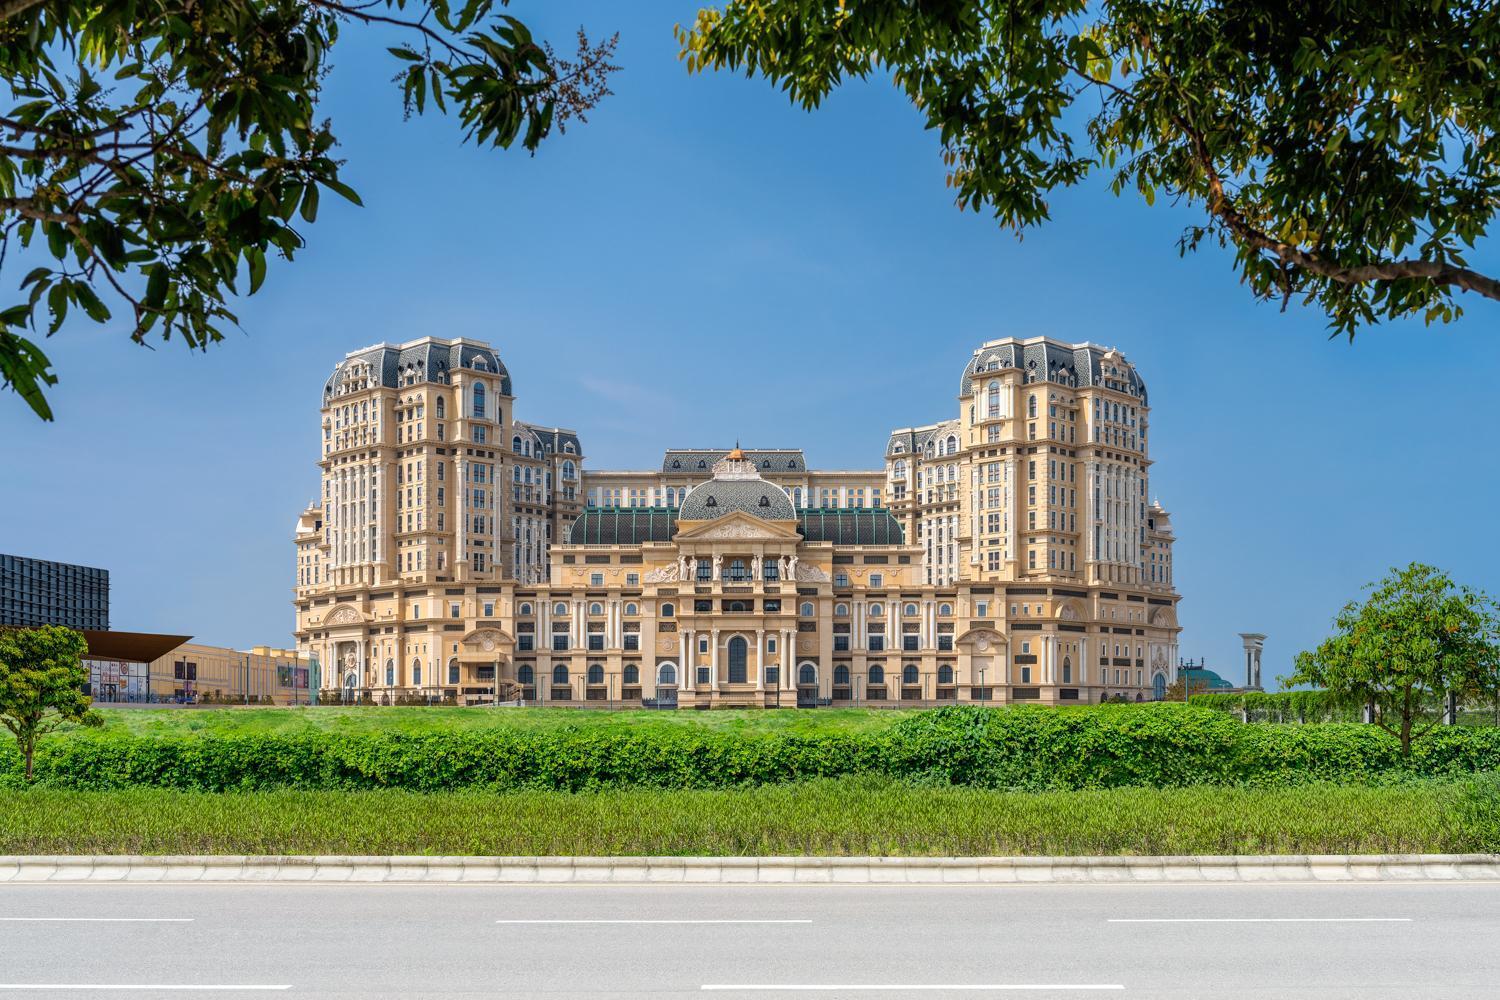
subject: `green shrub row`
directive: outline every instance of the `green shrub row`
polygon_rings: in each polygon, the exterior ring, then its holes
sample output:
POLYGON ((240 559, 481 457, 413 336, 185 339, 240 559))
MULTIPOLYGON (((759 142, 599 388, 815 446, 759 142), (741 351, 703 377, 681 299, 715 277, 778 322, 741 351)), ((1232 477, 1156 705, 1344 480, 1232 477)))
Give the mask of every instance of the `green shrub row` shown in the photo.
POLYGON ((1363 713, 1359 707, 1340 703, 1325 690, 1297 690, 1280 692, 1265 692, 1253 691, 1230 693, 1204 693, 1191 695, 1188 700, 1190 705, 1237 715, 1247 713, 1252 721, 1268 721, 1310 723, 1317 722, 1359 722, 1363 713))
MULTIPOLYGON (((59 788, 110 789, 136 786, 215 791, 285 788, 446 790, 466 788, 579 790, 619 786, 684 789, 776 784, 813 778, 868 774, 922 784, 1034 790, 1209 785, 1374 784, 1418 778, 1449 778, 1500 769, 1500 729, 1447 727, 1416 743, 1410 760, 1402 760, 1396 741, 1373 725, 1247 726, 1221 713, 1191 706, 1162 704, 1069 709, 952 707, 914 714, 881 731, 737 732, 706 728, 588 729, 261 734, 137 737, 105 731, 83 731, 51 737, 38 749, 37 774, 42 783, 59 788)), ((16 785, 21 766, 12 746, 0 753, 0 784, 16 785)))

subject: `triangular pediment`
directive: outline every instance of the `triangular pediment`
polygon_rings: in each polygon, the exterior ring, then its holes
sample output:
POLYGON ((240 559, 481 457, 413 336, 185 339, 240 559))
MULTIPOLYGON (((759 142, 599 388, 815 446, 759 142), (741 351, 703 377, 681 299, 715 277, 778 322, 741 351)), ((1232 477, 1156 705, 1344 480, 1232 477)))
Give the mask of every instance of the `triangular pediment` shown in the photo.
POLYGON ((733 512, 715 520, 689 523, 679 529, 675 537, 675 541, 715 541, 719 540, 750 541, 799 541, 801 537, 793 522, 771 522, 742 512, 733 512))

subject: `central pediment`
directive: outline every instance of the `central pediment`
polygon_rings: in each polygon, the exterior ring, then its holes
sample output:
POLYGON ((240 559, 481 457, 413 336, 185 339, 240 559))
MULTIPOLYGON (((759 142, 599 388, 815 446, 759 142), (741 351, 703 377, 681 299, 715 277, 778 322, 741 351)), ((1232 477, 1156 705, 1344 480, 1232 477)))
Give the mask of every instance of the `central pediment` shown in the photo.
POLYGON ((745 541, 769 541, 773 542, 800 541, 801 537, 795 527, 795 522, 784 522, 769 521, 741 512, 734 512, 723 517, 681 528, 675 537, 675 541, 713 541, 722 540, 745 541))

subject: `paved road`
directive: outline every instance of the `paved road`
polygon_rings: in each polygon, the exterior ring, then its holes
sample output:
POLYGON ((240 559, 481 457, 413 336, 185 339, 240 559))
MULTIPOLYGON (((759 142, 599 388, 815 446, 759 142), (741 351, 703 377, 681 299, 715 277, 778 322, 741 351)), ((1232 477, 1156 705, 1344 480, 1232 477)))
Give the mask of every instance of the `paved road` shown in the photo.
POLYGON ((534 887, 381 885, 0 885, 0 1000, 9 997, 363 997, 724 998, 1019 997, 1224 998, 1445 1000, 1500 997, 1500 884, 905 887, 763 886, 534 887))

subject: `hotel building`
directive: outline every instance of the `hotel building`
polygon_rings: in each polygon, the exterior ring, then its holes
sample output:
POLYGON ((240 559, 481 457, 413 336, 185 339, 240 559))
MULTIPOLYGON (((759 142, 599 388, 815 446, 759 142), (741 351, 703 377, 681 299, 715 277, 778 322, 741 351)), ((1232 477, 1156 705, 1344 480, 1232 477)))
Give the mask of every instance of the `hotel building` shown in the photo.
POLYGON ((956 418, 890 432, 880 471, 810 471, 800 449, 673 449, 653 471, 588 472, 574 432, 519 422, 509 375, 492 348, 475 340, 424 339, 354 351, 339 364, 324 389, 321 498, 302 513, 297 526, 296 634, 298 649, 321 664, 326 694, 381 703, 418 698, 474 703, 521 698, 533 703, 655 707, 881 705, 981 702, 1062 704, 1159 697, 1175 676, 1178 632, 1170 518, 1149 496, 1148 405, 1143 380, 1117 350, 1040 338, 992 340, 973 352, 962 373, 956 418))

